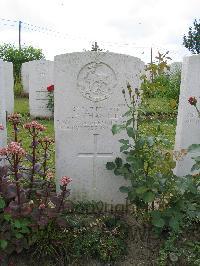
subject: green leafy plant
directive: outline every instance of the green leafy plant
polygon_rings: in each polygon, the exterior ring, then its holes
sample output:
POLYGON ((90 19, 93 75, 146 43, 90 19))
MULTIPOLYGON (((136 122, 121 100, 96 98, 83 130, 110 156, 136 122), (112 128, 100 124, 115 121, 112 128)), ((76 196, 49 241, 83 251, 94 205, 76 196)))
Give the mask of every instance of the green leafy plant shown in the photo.
MULTIPOLYGON (((69 209, 65 199, 69 196, 70 192, 67 186, 71 180, 69 177, 63 176, 60 181, 60 194, 56 193, 53 179, 54 175, 48 167, 49 153, 53 140, 47 136, 43 137, 41 135, 47 128, 35 121, 25 123, 22 127, 20 114, 12 114, 8 116, 8 120, 11 124, 13 129, 13 139, 15 140, 10 142, 7 147, 0 149, 0 155, 7 163, 0 167, 0 222, 1 226, 0 233, 0 255, 5 256, 15 251, 19 253, 25 248, 29 248, 32 243, 32 238, 31 236, 34 231, 46 226, 53 221, 57 224, 64 225, 66 220, 62 218, 64 210, 69 209), (31 140, 29 153, 23 148, 22 143, 18 136, 19 130, 26 130, 31 137, 31 140)), ((0 131, 5 129, 0 124, 0 131)))
POLYGON ((31 46, 25 47, 23 47, 20 49, 11 44, 4 44, 0 45, 0 58, 4 60, 5 61, 11 62, 13 63, 14 71, 14 75, 15 83, 18 82, 20 82, 21 78, 21 67, 22 63, 34 60, 39 60, 44 58, 44 56, 41 49, 38 49, 31 46))
POLYGON ((141 87, 143 91, 144 96, 149 97, 154 97, 160 92, 162 93, 166 88, 168 85, 167 71, 169 71, 170 67, 168 64, 168 60, 172 60, 171 59, 168 55, 169 51, 164 54, 160 54, 162 53, 158 52, 158 56, 155 57, 155 62, 150 63, 146 66, 145 70, 145 74, 141 76, 142 83, 141 87))
POLYGON ((123 124, 119 125, 114 125, 112 129, 113 134, 116 134, 123 130, 127 132, 128 139, 123 139, 119 140, 121 145, 120 150, 123 154, 123 158, 116 158, 114 162, 107 162, 107 170, 113 170, 115 175, 122 175, 128 182, 128 186, 120 187, 120 191, 127 194, 127 198, 136 205, 137 209, 148 212, 155 209, 155 204, 164 207, 166 201, 170 194, 171 184, 173 181, 173 175, 171 169, 173 162, 171 161, 172 155, 166 150, 160 148, 165 146, 166 142, 166 138, 162 137, 159 133, 155 136, 150 136, 140 135, 139 130, 136 126, 136 115, 139 116, 141 111, 139 103, 140 97, 138 90, 133 91, 129 84, 128 87, 128 95, 130 102, 129 104, 124 90, 123 93, 128 109, 124 116, 125 120, 123 124))
POLYGON ((106 263, 122 260, 124 255, 126 254, 126 239, 128 231, 127 229, 127 225, 118 218, 111 215, 102 216, 86 215, 81 216, 74 214, 67 214, 65 218, 68 225, 60 229, 56 224, 50 224, 44 230, 40 231, 39 230, 35 236, 36 240, 34 247, 33 255, 39 259, 47 257, 53 259, 51 260, 57 262, 58 258, 64 264, 75 262, 80 263, 83 261, 92 259, 106 263))
POLYGON ((112 129, 113 135, 125 130, 128 138, 119 140, 121 145, 120 150, 123 156, 117 158, 112 162, 108 162, 106 166, 108 170, 112 170, 116 176, 118 175, 123 176, 127 181, 127 186, 123 186, 119 188, 121 192, 127 194, 127 199, 136 206, 137 213, 142 213, 144 218, 148 219, 160 234, 164 230, 172 231, 178 233, 185 224, 199 219, 200 207, 199 176, 197 176, 175 177, 172 171, 175 165, 172 158, 173 156, 164 148, 167 142, 165 137, 159 134, 159 130, 154 136, 144 135, 139 131, 140 124, 140 120, 135 120, 140 116, 142 111, 139 102, 139 93, 137 89, 133 91, 129 84, 127 87, 129 102, 126 96, 126 92, 123 89, 123 93, 128 109, 124 116, 124 122, 119 125, 113 125, 112 129))

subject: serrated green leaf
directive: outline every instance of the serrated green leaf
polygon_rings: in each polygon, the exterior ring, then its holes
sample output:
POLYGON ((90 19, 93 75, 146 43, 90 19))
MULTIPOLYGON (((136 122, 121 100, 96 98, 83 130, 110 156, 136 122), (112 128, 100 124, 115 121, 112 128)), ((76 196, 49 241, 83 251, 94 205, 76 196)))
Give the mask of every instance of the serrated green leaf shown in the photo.
POLYGON ((174 231, 178 231, 180 226, 179 223, 178 219, 174 218, 176 217, 171 217, 170 222, 169 220, 169 225, 174 231))
POLYGON ((136 190, 137 195, 138 194, 142 194, 148 190, 148 188, 143 186, 140 186, 142 187, 138 187, 136 190))
POLYGON ((114 174, 117 176, 121 175, 121 173, 118 169, 114 169, 114 174))
POLYGON ((188 147, 188 152, 200 152, 200 144, 193 144, 188 147))
POLYGON ((191 158, 197 162, 200 162, 200 156, 196 156, 198 157, 193 157, 191 158))
POLYGON ((128 145, 122 145, 120 148, 120 152, 122 152, 129 149, 130 146, 128 145))
POLYGON ((17 228, 21 228, 22 226, 21 222, 19 220, 15 220, 14 222, 14 226, 17 228))
POLYGON ((153 202, 155 198, 155 194, 151 191, 148 191, 143 194, 143 199, 146 203, 151 202, 153 202))
POLYGON ((130 188, 125 186, 122 186, 119 188, 120 192, 124 193, 128 193, 130 190, 130 188))
POLYGON ((132 109, 129 109, 127 112, 122 115, 122 117, 129 116, 131 113, 132 115, 132 109))
POLYGON ((130 200, 134 200, 135 199, 137 195, 136 195, 135 191, 131 191, 129 192, 128 193, 128 199, 130 200))
POLYGON ((107 162, 106 165, 107 170, 111 170, 115 169, 116 166, 114 162, 107 162))
POLYGON ((152 224, 157 227, 162 228, 164 227, 165 223, 164 219, 160 217, 153 217, 152 220, 152 224))
POLYGON ((120 139, 119 142, 125 145, 129 144, 129 140, 124 139, 120 139))
POLYGON ((118 125, 116 124, 112 126, 112 131, 113 135, 114 135, 121 132, 124 128, 125 130, 125 126, 123 125, 118 125))
POLYGON ((192 171, 199 170, 200 168, 200 162, 195 163, 192 167, 191 170, 192 171))
POLYGON ((127 130, 126 128, 128 136, 134 138, 136 133, 136 130, 135 129, 131 127, 127 127, 127 130))
POLYGON ((115 159, 115 163, 118 168, 122 166, 122 159, 118 157, 115 159))
POLYGON ((128 120, 127 119, 126 126, 127 127, 131 124, 133 123, 133 119, 132 118, 128 120))

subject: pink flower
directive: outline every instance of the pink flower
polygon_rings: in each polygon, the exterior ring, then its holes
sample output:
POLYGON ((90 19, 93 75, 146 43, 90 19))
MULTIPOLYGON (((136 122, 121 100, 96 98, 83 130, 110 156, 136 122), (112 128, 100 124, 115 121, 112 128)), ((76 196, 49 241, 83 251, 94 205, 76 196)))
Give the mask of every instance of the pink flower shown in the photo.
POLYGON ((67 186, 72 180, 70 177, 64 176, 60 179, 60 182, 61 186, 67 186))
POLYGON ((17 125, 18 124, 19 124, 21 119, 21 115, 17 113, 13 113, 13 114, 8 115, 8 121, 12 122, 12 123, 17 125))
POLYGON ((44 143, 49 144, 54 143, 54 139, 51 138, 47 136, 43 137, 45 138, 39 139, 39 143, 44 143))
POLYGON ((47 129, 42 125, 40 124, 36 121, 32 121, 32 122, 24 124, 23 128, 24 127, 26 129, 35 129, 39 131, 44 131, 47 129))
POLYGON ((51 172, 47 172, 46 176, 47 180, 47 181, 51 181, 54 177, 54 174, 51 172))
POLYGON ((196 106, 197 102, 197 99, 196 98, 191 96, 190 98, 189 96, 188 102, 192 105, 196 106))
POLYGON ((0 130, 4 130, 4 127, 1 123, 0 126, 0 130))
POLYGON ((0 155, 2 156, 6 156, 7 154, 7 148, 0 148, 0 155))
POLYGON ((51 85, 47 87, 47 91, 49 92, 53 92, 54 90, 54 85, 51 85))
POLYGON ((45 209, 45 207, 46 207, 44 203, 41 203, 38 208, 41 210, 41 209, 45 209))
POLYGON ((25 151, 21 146, 20 143, 16 142, 12 142, 5 148, 1 148, 0 151, 0 155, 3 156, 13 155, 17 155, 21 157, 25 156, 26 152, 25 151))

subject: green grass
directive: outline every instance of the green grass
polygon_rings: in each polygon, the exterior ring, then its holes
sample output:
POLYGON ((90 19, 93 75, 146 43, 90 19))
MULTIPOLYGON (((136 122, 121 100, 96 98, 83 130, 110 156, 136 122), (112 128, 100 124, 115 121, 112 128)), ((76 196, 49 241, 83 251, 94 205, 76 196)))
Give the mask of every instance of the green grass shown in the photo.
POLYGON ((144 100, 144 108, 146 112, 150 112, 161 113, 170 114, 177 113, 176 106, 176 101, 165 98, 150 98, 146 100, 144 100))
MULTIPOLYGON (((26 120, 30 120, 29 111, 29 102, 28 98, 15 98, 15 111, 16 113, 20 113, 23 117, 23 120, 26 121, 26 120)), ((45 134, 49 136, 54 138, 54 129, 53 120, 41 119, 36 119, 39 123, 43 124, 46 128, 45 134)))
POLYGON ((16 113, 19 113, 23 115, 28 115, 29 113, 29 102, 28 98, 15 98, 15 104, 14 109, 16 113))
MULTIPOLYGON (((29 135, 28 131, 23 128, 23 124, 32 120, 29 115, 29 105, 28 98, 15 98, 15 111, 16 113, 20 113, 22 116, 22 125, 19 127, 18 136, 19 141, 22 143, 23 147, 26 151, 27 152, 29 152, 31 143, 31 139, 29 135)), ((45 136, 48 136, 54 138, 54 129, 53 120, 41 119, 34 119, 36 120, 41 124, 45 126, 46 130, 39 135, 39 139, 45 136)), ((55 162, 55 152, 54 154, 55 147, 56 146, 52 145, 52 150, 51 157, 49 161, 50 168, 54 168, 55 162)), ((8 141, 12 141, 13 139, 14 134, 12 126, 11 126, 9 122, 7 126, 8 132, 8 141)))

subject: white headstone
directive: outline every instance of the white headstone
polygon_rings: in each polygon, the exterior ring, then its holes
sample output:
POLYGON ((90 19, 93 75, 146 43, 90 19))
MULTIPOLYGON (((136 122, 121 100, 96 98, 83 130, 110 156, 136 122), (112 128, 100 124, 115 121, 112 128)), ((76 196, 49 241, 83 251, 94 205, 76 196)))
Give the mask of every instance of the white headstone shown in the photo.
POLYGON ((197 113, 195 107, 189 104, 188 100, 190 96, 196 97, 198 102, 197 105, 200 109, 200 55, 192 55, 194 56, 185 57, 183 61, 182 69, 180 94, 179 101, 178 114, 176 131, 175 148, 175 157, 180 157, 176 164, 176 168, 174 169, 174 173, 179 176, 184 176, 190 173, 191 168, 195 162, 190 158, 195 155, 188 153, 185 157, 180 154, 184 154, 184 150, 188 148, 192 144, 200 144, 200 118, 197 113))
POLYGON ((174 74, 179 71, 181 71, 182 67, 182 62, 174 62, 170 64, 170 69, 169 74, 174 74))
POLYGON ((4 69, 4 63, 1 59, 0 61, 0 124, 4 126, 4 130, 0 130, 0 148, 5 147, 7 143, 7 138, 6 121, 6 115, 5 98, 5 83, 4 74, 5 76, 4 69))
POLYGON ((48 94, 47 87, 50 85, 54 85, 54 62, 46 60, 37 60, 29 62, 29 101, 30 115, 34 117, 50 117, 52 116, 52 112, 47 108, 48 98, 48 94))
POLYGON ((29 92, 29 66, 30 62, 26 62, 22 64, 21 71, 21 78, 23 87, 23 91, 28 94, 29 92))
POLYGON ((13 68, 13 64, 10 62, 4 62, 4 71, 5 89, 5 100, 6 110, 9 114, 14 112, 14 85, 13 68))
POLYGON ((133 88, 139 87, 140 79, 140 73, 144 68, 144 64, 140 59, 126 55, 98 52, 84 52, 61 55, 55 57, 55 112, 54 116, 56 145, 56 170, 58 179, 57 183, 59 186, 59 178, 66 175, 72 177, 71 192, 71 198, 77 200, 93 200, 116 204, 125 202, 125 195, 119 192, 119 187, 126 183, 123 177, 116 176, 110 171, 106 170, 106 163, 112 160, 119 155, 120 144, 118 143, 119 135, 113 136, 111 131, 112 125, 117 123, 122 120, 122 115, 127 109, 125 106, 122 90, 126 88, 128 81, 133 88))

